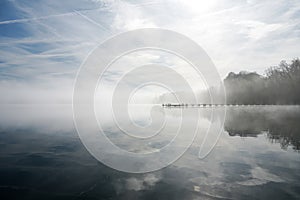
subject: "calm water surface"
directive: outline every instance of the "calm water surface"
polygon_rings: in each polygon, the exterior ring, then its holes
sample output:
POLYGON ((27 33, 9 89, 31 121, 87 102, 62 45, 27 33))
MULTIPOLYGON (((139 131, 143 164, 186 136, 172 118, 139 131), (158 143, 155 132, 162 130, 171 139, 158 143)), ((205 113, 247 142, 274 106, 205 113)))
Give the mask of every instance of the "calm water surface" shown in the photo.
MULTIPOLYGON (((203 159, 199 159, 199 150, 207 128, 220 125, 222 117, 211 120, 211 110, 202 108, 172 109, 157 107, 151 111, 158 114, 163 113, 169 118, 171 128, 166 130, 161 138, 141 144, 127 140, 108 119, 105 129, 109 138, 121 147, 130 151, 149 151, 163 147, 169 139, 174 136, 173 131, 180 122, 180 112, 186 112, 186 116, 192 118, 197 117, 196 112, 200 113, 198 134, 193 144, 181 158, 171 165, 159 171, 143 174, 130 174, 117 171, 105 166, 90 155, 82 144, 74 127, 71 106, 37 106, 12 105, 1 107, 0 126, 0 199, 149 199, 295 199, 300 199, 300 106, 278 106, 238 107, 228 108, 226 118, 220 137, 216 134, 208 135, 207 150, 218 139, 217 143, 209 154, 203 159)), ((132 114, 133 121, 140 126, 145 126, 151 122, 148 111, 139 107, 132 114)))

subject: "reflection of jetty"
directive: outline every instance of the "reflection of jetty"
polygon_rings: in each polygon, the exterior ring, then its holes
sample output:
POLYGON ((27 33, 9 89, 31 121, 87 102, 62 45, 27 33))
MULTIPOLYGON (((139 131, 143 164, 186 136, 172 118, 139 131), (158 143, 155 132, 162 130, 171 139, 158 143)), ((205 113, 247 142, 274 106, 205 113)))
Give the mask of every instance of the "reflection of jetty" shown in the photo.
POLYGON ((161 105, 164 107, 216 107, 227 106, 231 107, 238 106, 275 106, 275 104, 273 105, 267 104, 269 105, 265 104, 205 104, 207 103, 198 104, 194 103, 196 104, 191 103, 193 104, 176 103, 166 103, 161 105))

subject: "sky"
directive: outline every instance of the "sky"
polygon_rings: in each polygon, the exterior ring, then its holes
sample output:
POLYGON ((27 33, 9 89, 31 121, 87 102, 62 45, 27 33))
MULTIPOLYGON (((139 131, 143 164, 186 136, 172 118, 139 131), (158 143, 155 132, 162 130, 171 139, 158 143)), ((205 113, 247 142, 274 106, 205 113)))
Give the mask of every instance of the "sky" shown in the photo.
MULTIPOLYGON (((162 28, 172 30, 187 36, 196 42, 205 50, 212 60, 223 78, 231 71, 238 72, 243 70, 254 71, 263 74, 266 68, 277 65, 282 59, 288 61, 299 56, 300 46, 300 1, 296 0, 213 0, 209 1, 189 0, 163 0, 145 1, 131 0, 127 1, 115 0, 68 0, 64 1, 54 0, 50 1, 42 0, 31 1, 17 0, 1 0, 0 5, 0 90, 1 94, 0 103, 70 103, 76 74, 83 61, 97 45, 116 34, 140 28, 162 28)), ((114 73, 109 73, 106 78, 113 78, 114 73)), ((189 76, 189 81, 196 78, 189 76)))

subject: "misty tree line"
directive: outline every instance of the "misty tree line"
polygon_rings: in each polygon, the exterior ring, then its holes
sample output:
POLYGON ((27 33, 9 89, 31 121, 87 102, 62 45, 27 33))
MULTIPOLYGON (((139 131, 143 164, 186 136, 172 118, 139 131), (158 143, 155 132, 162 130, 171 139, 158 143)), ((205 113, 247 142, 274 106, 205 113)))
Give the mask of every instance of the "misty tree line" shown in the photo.
POLYGON ((243 72, 237 73, 230 72, 224 81, 227 97, 227 103, 230 104, 300 104, 300 60, 297 58, 288 63, 286 61, 282 61, 279 65, 275 67, 271 67, 266 70, 264 76, 260 75, 255 72, 243 72))

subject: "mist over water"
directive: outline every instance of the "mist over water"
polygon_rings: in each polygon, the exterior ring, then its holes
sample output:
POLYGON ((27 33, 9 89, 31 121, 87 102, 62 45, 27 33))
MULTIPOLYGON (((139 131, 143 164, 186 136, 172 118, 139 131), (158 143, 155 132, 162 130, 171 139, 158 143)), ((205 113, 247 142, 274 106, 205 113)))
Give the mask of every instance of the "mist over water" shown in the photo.
MULTIPOLYGON (((131 107, 129 111, 134 122, 143 127, 147 127, 153 122, 151 117, 164 114, 168 121, 168 127, 160 134, 147 141, 137 142, 123 133, 108 119, 105 123, 105 134, 119 147, 131 152, 153 152, 167 144, 175 135, 175 131, 180 121, 181 111, 189 120, 200 114, 197 136, 192 145, 181 158, 169 166, 159 171, 143 174, 134 174, 119 172, 104 165, 91 156, 80 141, 73 124, 72 106, 57 105, 39 106, 14 105, 14 106, 1 106, 0 133, 0 186, 1 193, 7 196, 25 199, 141 199, 193 199, 197 198, 210 199, 264 199, 268 198, 277 199, 300 199, 300 186, 299 181, 300 175, 299 132, 300 106, 270 106, 236 107, 228 108, 225 122, 220 137, 214 133, 207 135, 207 142, 201 147, 203 151, 210 149, 217 138, 217 143, 209 154, 203 159, 199 159, 200 148, 208 128, 216 131, 222 116, 218 116, 218 108, 164 108, 157 106, 151 108, 139 105, 131 107), (211 122, 212 109, 217 117, 211 122)), ((139 134, 149 136, 151 130, 139 134)), ((185 141, 177 141, 178 149, 185 141)))
POLYGON ((300 0, 265 1, 251 0, 212 0, 208 1, 190 0, 66 0, 37 0, 33 1, 11 0, 0 0, 0 200, 22 199, 29 200, 80 200, 169 200, 228 199, 239 200, 300 199, 300 40, 300 0))

